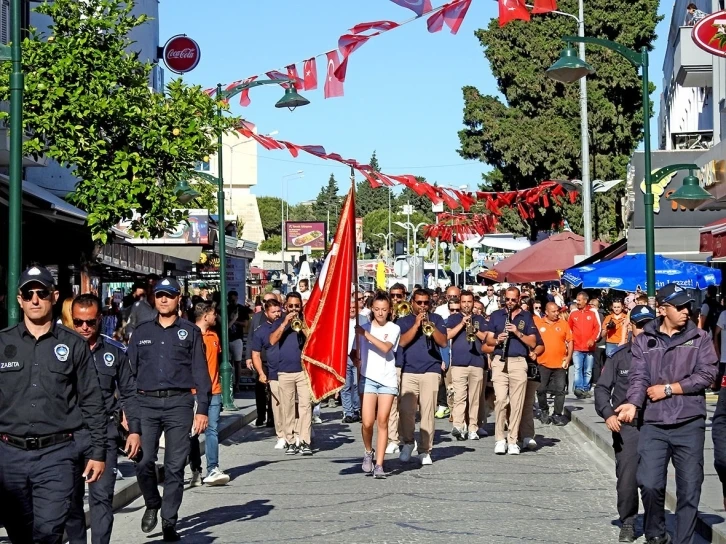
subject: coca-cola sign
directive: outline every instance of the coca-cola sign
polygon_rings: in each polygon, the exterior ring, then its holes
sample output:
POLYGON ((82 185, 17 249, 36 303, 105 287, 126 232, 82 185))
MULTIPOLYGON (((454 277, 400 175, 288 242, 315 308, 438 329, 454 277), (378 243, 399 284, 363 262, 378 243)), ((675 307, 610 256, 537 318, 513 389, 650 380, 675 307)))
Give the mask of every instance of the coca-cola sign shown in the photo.
POLYGON ((700 48, 716 56, 726 57, 726 11, 720 11, 709 15, 700 21, 693 27, 692 34, 692 38, 695 44, 700 48))
POLYGON ((201 57, 201 51, 199 45, 193 40, 185 35, 178 35, 169 39, 165 45, 163 51, 163 58, 166 65, 171 71, 181 74, 193 70, 197 65, 201 57))

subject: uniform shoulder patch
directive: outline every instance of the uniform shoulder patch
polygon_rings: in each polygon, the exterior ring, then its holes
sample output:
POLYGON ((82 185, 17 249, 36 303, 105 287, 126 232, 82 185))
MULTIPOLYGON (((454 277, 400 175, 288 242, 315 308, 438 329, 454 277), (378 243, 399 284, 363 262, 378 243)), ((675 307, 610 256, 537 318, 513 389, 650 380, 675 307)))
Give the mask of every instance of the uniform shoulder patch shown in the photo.
POLYGON ((108 352, 104 353, 103 358, 104 362, 107 367, 112 367, 115 361, 115 356, 113 353, 108 352))
POLYGON ((70 352, 69 347, 65 344, 59 344, 54 347, 54 352, 56 356, 59 361, 63 362, 67 361, 70 352))
POLYGON ((184 329, 179 329, 177 332, 178 338, 181 340, 185 340, 188 336, 188 331, 184 329))

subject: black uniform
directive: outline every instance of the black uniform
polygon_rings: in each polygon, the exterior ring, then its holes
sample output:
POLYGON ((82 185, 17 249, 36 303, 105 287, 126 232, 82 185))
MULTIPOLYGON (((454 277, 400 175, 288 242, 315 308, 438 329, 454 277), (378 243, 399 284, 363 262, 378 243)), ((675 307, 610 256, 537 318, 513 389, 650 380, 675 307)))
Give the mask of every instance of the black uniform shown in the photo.
POLYGON ((180 317, 171 325, 164 329, 157 318, 137 325, 129 347, 129 359, 137 381, 139 411, 141 420, 143 457, 136 467, 137 478, 148 509, 160 509, 163 527, 176 525, 178 510, 183 496, 184 470, 190 450, 189 437, 194 417, 194 397, 190 389, 196 388, 197 414, 207 415, 211 394, 211 381, 204 353, 201 331, 196 325, 180 317), (164 464, 165 474, 163 503, 159 493, 155 466, 161 432, 165 433, 165 447, 164 464))
MULTIPOLYGON (((612 433, 616 464, 616 476, 617 504, 620 520, 623 525, 633 525, 638 512, 639 501, 638 497, 637 470, 639 459, 638 448, 639 432, 638 423, 640 417, 636 416, 632 423, 621 423, 621 431, 612 433)), ((628 343, 615 352, 611 358, 607 359, 594 391, 595 408, 598 414, 606 420, 615 414, 614 409, 622 404, 627 403, 627 393, 629 385, 629 372, 632 359, 631 344, 628 343)))
MULTIPOLYGON (((141 434, 141 428, 136 397, 136 384, 124 345, 101 334, 91 351, 100 383, 100 387, 104 402, 107 426, 107 446, 105 471, 100 480, 88 486, 89 503, 91 514, 91 540, 93 544, 106 544, 110 541, 113 524, 113 510, 112 506, 116 476, 118 440, 119 400, 115 394, 118 389, 121 404, 127 419, 130 433, 141 434)), ((85 484, 79 471, 76 480, 76 487, 70 515, 66 525, 66 532, 71 544, 83 544, 87 543, 85 516, 83 510, 83 501, 85 484)), ((90 456, 90 437, 88 431, 82 430, 76 434, 80 460, 83 461, 90 456)))
MULTIPOLYGON (((274 427, 274 420, 271 397, 268 393, 268 385, 260 382, 256 370, 254 370, 255 378, 255 396, 257 412, 257 420, 256 424, 260 425, 265 422, 265 414, 267 414, 267 427, 274 427)), ((267 322, 266 314, 262 311, 253 315, 251 321, 247 338, 246 349, 246 360, 252 360, 252 338, 256 330, 261 326, 267 322)), ((263 348, 260 353, 263 370, 269 378, 266 350, 263 348)))
POLYGON ((106 461, 106 420, 97 375, 87 343, 80 335, 61 325, 53 324, 49 332, 36 339, 22 322, 0 333, 0 506, 0 521, 5 527, 12 542, 61 543, 74 487, 74 474, 78 459, 74 436, 85 424, 90 434, 90 459, 106 461))

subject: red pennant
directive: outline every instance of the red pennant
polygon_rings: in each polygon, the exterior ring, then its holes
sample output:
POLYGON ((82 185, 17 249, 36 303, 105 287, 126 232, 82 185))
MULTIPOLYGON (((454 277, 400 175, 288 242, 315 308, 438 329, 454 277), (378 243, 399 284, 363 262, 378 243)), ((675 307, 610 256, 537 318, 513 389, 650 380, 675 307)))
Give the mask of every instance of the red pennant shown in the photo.
POLYGON ((339 38, 338 45, 343 58, 340 64, 334 71, 334 75, 340 82, 344 82, 346 76, 348 60, 349 56, 371 38, 373 36, 366 36, 351 34, 345 34, 339 38))
POLYGON ((442 6, 441 9, 429 17, 427 24, 428 31, 432 33, 438 32, 443 29, 444 24, 449 27, 452 34, 456 34, 461 26, 471 4, 471 0, 456 0, 442 6))
POLYGON ((398 5, 412 10, 419 17, 432 9, 431 5, 430 0, 390 0, 398 5))
POLYGON ((534 0, 534 7, 532 10, 531 14, 541 14, 556 11, 557 7, 556 0, 534 0))
POLYGON ((326 78, 324 89, 324 98, 342 97, 344 93, 343 82, 338 79, 335 74, 336 71, 340 65, 339 55, 337 51, 333 50, 326 54, 327 59, 326 78))
POLYGON ((303 74, 304 90, 313 90, 317 89, 317 71, 316 60, 314 57, 307 60, 303 62, 303 74))
POLYGON ((498 0, 499 8, 499 26, 502 27, 511 21, 516 20, 530 21, 530 13, 526 8, 522 0, 498 0))
POLYGON ((360 23, 351 28, 350 31, 353 34, 360 34, 369 30, 378 30, 384 32, 390 30, 399 26, 399 24, 395 22, 391 21, 373 21, 375 22, 360 23))
POLYGON ((297 65, 293 64, 286 67, 288 76, 288 78, 294 80, 296 89, 300 90, 304 89, 304 80, 298 76, 297 65))

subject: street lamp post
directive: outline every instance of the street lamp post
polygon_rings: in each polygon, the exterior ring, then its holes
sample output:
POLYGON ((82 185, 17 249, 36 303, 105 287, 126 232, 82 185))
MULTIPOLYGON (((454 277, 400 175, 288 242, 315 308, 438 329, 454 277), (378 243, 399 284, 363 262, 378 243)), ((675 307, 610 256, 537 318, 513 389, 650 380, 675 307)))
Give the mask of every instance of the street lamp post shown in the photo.
POLYGON ((386 253, 388 257, 390 240, 392 236, 391 232, 387 233, 378 233, 373 235, 384 239, 386 244, 386 253))
MULTIPOLYGON (((405 222, 395 222, 396 225, 406 229, 408 239, 409 232, 413 230, 413 245, 416 249, 417 243, 417 233, 418 229, 428 224, 423 222, 416 225, 414 225, 409 221, 405 222)), ((413 269, 414 285, 416 282, 416 260, 417 258, 415 249, 414 249, 413 258, 413 269)))

